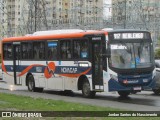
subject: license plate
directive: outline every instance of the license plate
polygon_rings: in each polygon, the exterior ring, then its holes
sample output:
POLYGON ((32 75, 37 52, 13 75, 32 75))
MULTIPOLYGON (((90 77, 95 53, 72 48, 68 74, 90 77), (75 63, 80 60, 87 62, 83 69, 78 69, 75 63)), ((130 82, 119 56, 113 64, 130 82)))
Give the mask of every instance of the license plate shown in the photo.
POLYGON ((143 88, 139 87, 134 87, 133 90, 141 90, 143 88))

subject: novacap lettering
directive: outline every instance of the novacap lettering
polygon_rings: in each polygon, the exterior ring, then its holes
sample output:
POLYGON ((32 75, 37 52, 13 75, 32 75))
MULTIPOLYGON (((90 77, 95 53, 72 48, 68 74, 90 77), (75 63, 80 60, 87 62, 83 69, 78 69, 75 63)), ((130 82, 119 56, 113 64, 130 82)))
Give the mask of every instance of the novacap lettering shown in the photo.
POLYGON ((64 73, 76 73, 77 72, 77 68, 67 68, 63 67, 65 68, 61 68, 61 72, 64 73))

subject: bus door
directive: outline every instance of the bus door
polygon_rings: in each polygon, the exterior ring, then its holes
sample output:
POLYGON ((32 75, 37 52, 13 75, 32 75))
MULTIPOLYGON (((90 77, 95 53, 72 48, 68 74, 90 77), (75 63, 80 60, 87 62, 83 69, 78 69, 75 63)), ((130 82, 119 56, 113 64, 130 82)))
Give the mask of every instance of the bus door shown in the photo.
POLYGON ((103 69, 102 62, 103 64, 102 60, 104 59, 99 55, 102 54, 102 45, 101 40, 92 40, 92 73, 93 85, 93 89, 98 90, 103 90, 103 69))
POLYGON ((20 72, 20 42, 14 42, 13 45, 13 67, 14 77, 14 81, 15 85, 21 85, 22 83, 22 82, 19 76, 18 75, 20 72))

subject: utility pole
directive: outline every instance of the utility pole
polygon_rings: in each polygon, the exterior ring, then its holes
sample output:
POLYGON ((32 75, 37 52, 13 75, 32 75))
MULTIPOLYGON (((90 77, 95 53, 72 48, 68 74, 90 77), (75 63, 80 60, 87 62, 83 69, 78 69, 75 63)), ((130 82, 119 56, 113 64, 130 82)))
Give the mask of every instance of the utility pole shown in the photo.
POLYGON ((34 13, 35 17, 35 18, 34 22, 35 20, 34 24, 35 22, 34 32, 38 31, 37 30, 37 0, 35 0, 35 15, 34 13))
POLYGON ((124 2, 125 6, 124 4, 125 8, 124 6, 125 9, 124 14, 124 29, 126 29, 126 6, 127 2, 126 4, 127 1, 125 0, 124 2))

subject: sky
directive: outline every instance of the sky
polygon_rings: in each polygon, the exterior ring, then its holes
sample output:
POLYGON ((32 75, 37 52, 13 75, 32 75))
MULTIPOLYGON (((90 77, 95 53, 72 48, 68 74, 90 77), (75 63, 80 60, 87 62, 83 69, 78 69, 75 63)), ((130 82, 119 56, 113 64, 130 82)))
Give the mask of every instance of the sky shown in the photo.
POLYGON ((111 4, 111 0, 104 0, 105 3, 110 4, 111 4))

